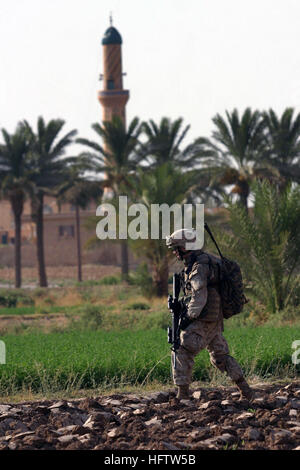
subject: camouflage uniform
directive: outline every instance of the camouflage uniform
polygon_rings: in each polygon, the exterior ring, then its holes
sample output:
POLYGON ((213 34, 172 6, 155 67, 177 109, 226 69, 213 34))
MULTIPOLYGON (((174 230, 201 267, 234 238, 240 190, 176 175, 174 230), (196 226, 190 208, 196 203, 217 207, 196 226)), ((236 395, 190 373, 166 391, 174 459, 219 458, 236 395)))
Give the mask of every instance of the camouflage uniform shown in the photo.
POLYGON ((243 379, 243 373, 241 368, 235 359, 229 355, 229 349, 226 341, 222 334, 224 330, 221 302, 217 284, 218 278, 218 267, 219 259, 202 251, 192 253, 185 263, 185 267, 181 274, 182 280, 182 286, 184 294, 184 302, 188 306, 187 315, 192 321, 180 334, 180 346, 176 354, 176 367, 173 371, 173 378, 176 385, 187 385, 191 383, 192 371, 195 357, 201 350, 206 348, 209 351, 211 364, 216 367, 222 372, 225 372, 235 383, 243 379))

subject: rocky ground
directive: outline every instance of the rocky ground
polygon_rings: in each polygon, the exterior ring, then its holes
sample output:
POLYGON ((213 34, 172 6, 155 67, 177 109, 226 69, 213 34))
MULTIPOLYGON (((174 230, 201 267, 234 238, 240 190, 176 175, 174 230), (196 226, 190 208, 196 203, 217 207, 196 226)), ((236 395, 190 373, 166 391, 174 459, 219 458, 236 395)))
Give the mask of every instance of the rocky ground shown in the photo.
POLYGON ((286 385, 275 385, 260 384, 255 387, 256 395, 255 402, 239 401, 239 395, 233 387, 205 388, 193 388, 193 399, 176 403, 173 392, 153 392, 147 395, 123 394, 56 402, 48 400, 42 401, 0 405, 0 450, 31 449, 42 449, 149 450, 247 449, 300 450, 300 382, 295 381, 286 385))

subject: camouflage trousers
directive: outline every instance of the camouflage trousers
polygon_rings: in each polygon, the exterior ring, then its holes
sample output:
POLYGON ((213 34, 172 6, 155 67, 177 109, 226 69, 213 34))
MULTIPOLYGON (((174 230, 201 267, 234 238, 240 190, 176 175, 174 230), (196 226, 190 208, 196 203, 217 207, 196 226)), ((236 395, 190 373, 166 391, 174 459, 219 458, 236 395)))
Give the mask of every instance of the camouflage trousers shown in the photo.
POLYGON ((184 330, 180 333, 180 346, 176 353, 175 368, 174 365, 174 352, 172 352, 172 368, 174 385, 186 385, 191 383, 192 377, 192 371, 195 357, 202 349, 207 349, 209 353, 211 364, 222 372, 226 372, 229 377, 235 382, 243 378, 243 372, 237 361, 229 355, 229 350, 227 342, 222 334, 223 330, 223 319, 216 321, 207 321, 198 319, 194 321, 184 330))

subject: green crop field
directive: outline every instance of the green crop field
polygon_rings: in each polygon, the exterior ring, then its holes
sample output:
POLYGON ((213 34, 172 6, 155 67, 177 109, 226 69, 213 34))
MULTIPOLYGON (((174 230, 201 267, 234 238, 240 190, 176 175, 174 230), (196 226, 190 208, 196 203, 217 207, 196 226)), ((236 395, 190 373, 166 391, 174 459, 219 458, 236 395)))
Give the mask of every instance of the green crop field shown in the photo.
MULTIPOLYGON (((167 384, 170 380, 170 351, 165 332, 162 328, 144 331, 94 331, 90 330, 80 331, 76 330, 50 334, 34 333, 19 335, 6 335, 0 338, 6 345, 6 364, 0 365, 0 395, 14 394, 19 390, 30 390, 34 392, 41 392, 87 388, 125 384, 135 385, 148 383, 155 380, 167 384)), ((292 342, 300 339, 300 327, 287 326, 275 327, 256 327, 227 328, 224 333, 229 343, 231 354, 240 362, 246 373, 258 374, 263 377, 269 374, 277 374, 287 369, 295 375, 299 372, 299 367, 292 364, 291 358, 293 351, 292 342)), ((207 351, 203 351, 196 358, 194 372, 194 380, 208 380, 212 369, 207 351)))
POLYGON ((17 315, 22 315, 20 316, 27 315, 39 314, 66 313, 72 313, 78 311, 78 306, 27 306, 23 307, 8 307, 0 308, 0 315, 4 316, 17 315))
POLYGON ((28 306, 24 307, 10 307, 0 308, 0 315, 4 316, 13 315, 31 315, 35 313, 35 307, 33 306, 28 306))

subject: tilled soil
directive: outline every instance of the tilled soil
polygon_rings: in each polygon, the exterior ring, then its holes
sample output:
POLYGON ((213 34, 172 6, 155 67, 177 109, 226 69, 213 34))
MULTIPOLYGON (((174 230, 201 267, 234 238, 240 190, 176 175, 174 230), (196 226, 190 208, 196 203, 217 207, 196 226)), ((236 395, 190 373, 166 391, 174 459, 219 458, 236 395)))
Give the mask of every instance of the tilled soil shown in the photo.
POLYGON ((198 450, 207 449, 300 450, 300 381, 294 381, 286 385, 270 384, 255 385, 256 399, 250 403, 245 400, 239 400, 239 394, 234 387, 204 388, 193 388, 193 399, 176 402, 173 391, 153 392, 146 395, 138 394, 122 394, 55 402, 48 400, 42 401, 0 405, 0 450, 34 449, 53 450, 69 449, 96 450, 198 450))

